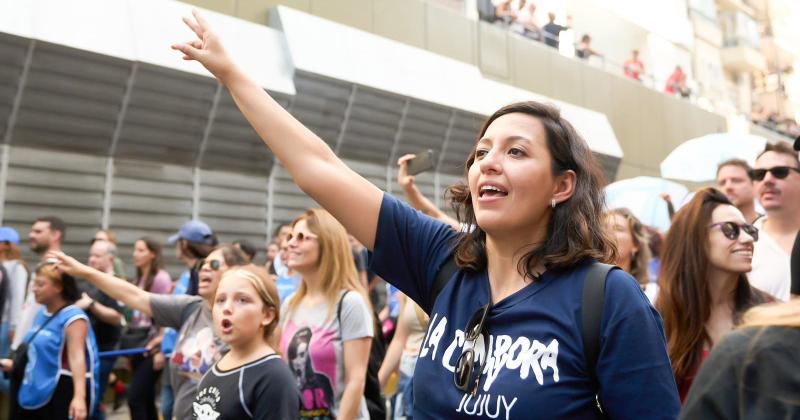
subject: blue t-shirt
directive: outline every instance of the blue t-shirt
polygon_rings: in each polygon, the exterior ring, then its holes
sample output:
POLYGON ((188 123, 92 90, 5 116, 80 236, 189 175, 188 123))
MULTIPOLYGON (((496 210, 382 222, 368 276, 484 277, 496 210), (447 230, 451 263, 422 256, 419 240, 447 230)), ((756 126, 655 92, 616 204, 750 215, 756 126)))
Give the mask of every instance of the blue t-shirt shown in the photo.
MULTIPOLYGON (((588 263, 564 272, 545 271, 541 279, 493 305, 487 319, 488 337, 481 336, 474 345, 483 369, 477 394, 473 396, 456 389, 453 379, 454 366, 464 343, 464 328, 475 312, 489 301, 490 292, 487 272, 471 273, 459 271, 441 291, 435 302, 431 302, 430 292, 438 269, 451 255, 457 233, 448 226, 416 211, 386 193, 381 207, 374 249, 373 268, 381 277, 392 283, 431 314, 428 331, 422 345, 414 376, 414 419, 535 418, 601 418, 595 407, 595 391, 587 375, 580 323, 583 280, 588 263)), ((609 418, 676 418, 681 407, 667 352, 661 319, 632 277, 620 270, 612 270, 607 278, 605 303, 601 328, 601 346, 596 369, 600 386, 600 400, 609 418)))
MULTIPOLYGON (((162 353, 168 356, 172 353, 177 339, 178 333, 175 329, 167 327, 164 332, 161 345, 161 349, 162 353)), ((173 289, 172 295, 182 295, 187 293, 190 280, 190 271, 187 270, 182 272, 173 289)))

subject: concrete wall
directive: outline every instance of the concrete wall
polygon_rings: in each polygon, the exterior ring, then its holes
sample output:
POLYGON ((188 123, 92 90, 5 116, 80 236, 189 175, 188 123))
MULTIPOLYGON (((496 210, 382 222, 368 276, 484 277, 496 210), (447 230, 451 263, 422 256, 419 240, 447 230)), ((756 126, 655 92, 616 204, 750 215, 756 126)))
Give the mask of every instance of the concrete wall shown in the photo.
MULTIPOLYGON (((693 137, 726 130, 726 123, 722 116, 705 111, 688 102, 671 97, 624 78, 619 75, 568 57, 564 57, 542 45, 517 36, 500 27, 471 20, 461 13, 439 5, 419 0, 343 0, 334 2, 325 0, 187 0, 187 2, 259 23, 266 23, 269 10, 279 4, 291 7, 452 58, 479 66, 488 77, 538 93, 605 113, 611 122, 625 153, 617 178, 624 178, 639 175, 658 175, 660 161, 677 145, 693 137)), ((596 33, 596 39, 604 35, 596 33)))

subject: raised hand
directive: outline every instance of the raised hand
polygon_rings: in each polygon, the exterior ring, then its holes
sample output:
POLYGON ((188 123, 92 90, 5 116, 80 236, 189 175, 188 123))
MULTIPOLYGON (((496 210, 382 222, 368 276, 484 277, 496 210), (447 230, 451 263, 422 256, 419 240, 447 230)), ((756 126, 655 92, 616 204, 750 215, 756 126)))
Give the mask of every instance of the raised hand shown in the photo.
POLYGON ((408 162, 417 156, 414 154, 407 154, 399 158, 398 163, 398 184, 402 187, 406 187, 414 184, 414 177, 409 175, 407 171, 408 166, 408 162))
POLYGON ((45 255, 46 261, 55 263, 57 269, 63 272, 76 277, 84 277, 84 275, 90 268, 75 259, 60 251, 50 251, 45 255))
POLYGON ((198 39, 182 43, 173 44, 170 48, 183 52, 183 60, 194 60, 199 62, 215 76, 218 80, 224 84, 226 77, 234 71, 236 66, 222 44, 218 36, 213 31, 206 20, 200 15, 198 11, 193 9, 192 12, 193 17, 183 17, 183 22, 194 32, 198 39))

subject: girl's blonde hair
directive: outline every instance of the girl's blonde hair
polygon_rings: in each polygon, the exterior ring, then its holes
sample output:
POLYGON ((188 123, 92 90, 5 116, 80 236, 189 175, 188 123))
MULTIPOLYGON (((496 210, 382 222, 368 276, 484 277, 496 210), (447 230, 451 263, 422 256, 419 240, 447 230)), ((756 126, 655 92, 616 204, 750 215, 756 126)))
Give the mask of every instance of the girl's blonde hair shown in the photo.
POLYGON ((764 305, 752 308, 743 315, 743 322, 738 328, 776 326, 800 328, 800 300, 795 300, 788 302, 784 302, 764 305))
POLYGON ((272 281, 266 269, 252 264, 247 265, 239 266, 228 269, 222 276, 220 281, 228 277, 235 277, 247 280, 256 291, 266 310, 271 310, 274 314, 274 318, 272 322, 263 328, 263 339, 268 340, 278 324, 280 315, 279 312, 280 304, 276 286, 274 281, 272 281))
MULTIPOLYGON (((361 284, 346 230, 329 212, 318 208, 313 208, 307 210, 291 223, 293 228, 298 222, 305 220, 310 231, 318 237, 319 257, 317 270, 319 278, 324 282, 324 292, 328 305, 328 318, 332 317, 339 298, 339 292, 343 289, 358 292, 369 307, 370 301, 365 287, 361 284)), ((287 313, 294 311, 307 293, 307 285, 302 281, 300 286, 293 296, 287 301, 287 313)))

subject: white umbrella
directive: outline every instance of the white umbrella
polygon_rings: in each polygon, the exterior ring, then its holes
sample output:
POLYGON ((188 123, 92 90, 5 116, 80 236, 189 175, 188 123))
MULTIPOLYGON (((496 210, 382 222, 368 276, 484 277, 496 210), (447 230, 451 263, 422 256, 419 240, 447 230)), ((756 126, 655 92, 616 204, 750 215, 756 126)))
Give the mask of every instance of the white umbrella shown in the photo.
POLYGON ((608 185, 605 189, 607 205, 609 209, 626 207, 644 224, 666 231, 670 225, 670 220, 667 205, 660 196, 661 192, 669 194, 677 210, 683 203, 688 194, 688 189, 683 185, 660 178, 642 176, 618 181, 608 185))
POLYGON ((707 135, 686 141, 674 149, 660 164, 661 177, 696 182, 705 182, 715 180, 716 176, 717 165, 726 160, 735 158, 745 160, 753 167, 756 157, 764 148, 767 140, 762 137, 746 134, 739 134, 722 133, 707 135))

